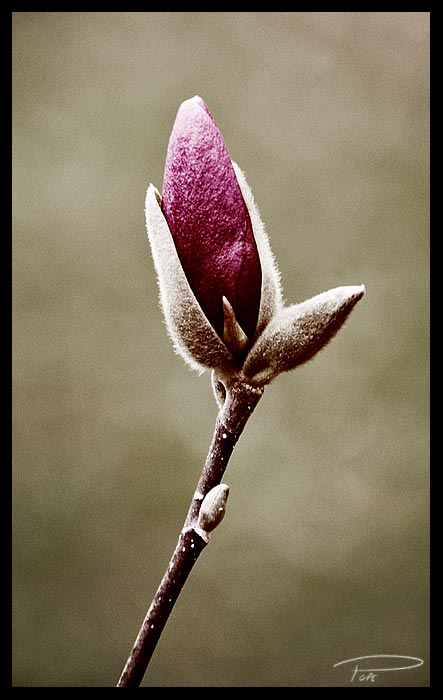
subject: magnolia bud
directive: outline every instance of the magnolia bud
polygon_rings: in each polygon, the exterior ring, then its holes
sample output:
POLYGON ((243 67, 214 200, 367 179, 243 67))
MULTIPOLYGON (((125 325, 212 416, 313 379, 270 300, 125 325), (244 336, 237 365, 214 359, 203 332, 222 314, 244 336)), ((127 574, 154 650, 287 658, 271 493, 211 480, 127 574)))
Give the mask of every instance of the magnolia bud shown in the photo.
POLYGON ((162 198, 162 210, 168 223, 184 271, 197 300, 211 324, 222 339, 224 326, 223 297, 227 298, 245 335, 250 339, 254 336, 259 312, 261 289, 261 266, 250 218, 226 145, 204 101, 196 95, 180 105, 170 138, 165 167, 162 198))
POLYGON ((286 308, 283 304, 279 274, 260 215, 243 173, 230 157, 222 137, 204 101, 197 95, 180 105, 169 141, 162 195, 150 184, 146 199, 146 220, 166 324, 176 350, 194 370, 212 369, 223 383, 212 384, 219 408, 224 405, 224 386, 236 381, 245 381, 262 388, 281 372, 290 370, 312 358, 335 335, 365 291, 364 285, 338 287, 286 308))

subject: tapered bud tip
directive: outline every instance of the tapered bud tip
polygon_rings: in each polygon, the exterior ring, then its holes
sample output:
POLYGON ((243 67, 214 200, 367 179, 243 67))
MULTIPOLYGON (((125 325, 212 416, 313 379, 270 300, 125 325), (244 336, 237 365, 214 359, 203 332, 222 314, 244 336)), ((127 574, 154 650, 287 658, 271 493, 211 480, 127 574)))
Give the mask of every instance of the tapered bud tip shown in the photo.
POLYGON ((197 95, 182 102, 178 109, 171 137, 175 135, 182 137, 189 131, 189 125, 193 123, 193 126, 197 128, 201 128, 203 113, 207 113, 208 119, 212 121, 212 117, 206 104, 202 98, 197 95))
POLYGON ((202 502, 199 513, 197 526, 202 530, 208 533, 215 529, 221 522, 225 514, 226 505, 230 487, 225 484, 219 484, 210 490, 206 495, 202 502))
POLYGON ((169 141, 163 184, 162 210, 170 228, 181 264, 193 293, 211 324, 222 339, 224 328, 223 295, 231 304, 238 322, 250 340, 255 332, 259 312, 261 291, 261 266, 249 214, 224 140, 203 100, 198 95, 183 102, 179 108, 169 141))
POLYGON ((187 113, 191 113, 195 110, 204 109, 211 117, 208 107, 204 101, 198 94, 182 102, 177 113, 176 122, 187 113))
POLYGON ((366 288, 364 284, 359 285, 354 285, 346 287, 343 287, 343 290, 347 290, 349 297, 349 302, 352 308, 353 308, 358 301, 364 296, 366 292, 366 288))
MULTIPOLYGON (((350 285, 337 287, 322 293, 313 298, 319 305, 323 305, 331 310, 335 307, 344 309, 351 305, 351 308, 363 297, 366 291, 365 285, 350 285)), ((309 300, 303 304, 307 305, 311 302, 309 300)))
POLYGON ((366 288, 364 284, 359 285, 351 286, 349 288, 350 292, 354 295, 359 299, 363 297, 366 292, 366 288))

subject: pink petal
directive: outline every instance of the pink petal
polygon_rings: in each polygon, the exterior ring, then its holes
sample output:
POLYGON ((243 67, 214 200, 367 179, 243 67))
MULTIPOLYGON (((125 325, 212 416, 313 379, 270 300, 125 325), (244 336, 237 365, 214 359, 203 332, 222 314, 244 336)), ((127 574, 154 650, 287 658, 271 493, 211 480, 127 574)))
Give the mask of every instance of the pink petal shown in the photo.
POLYGON ((262 279, 260 261, 248 212, 224 141, 204 101, 196 95, 180 105, 169 142, 163 185, 162 209, 172 234, 181 263, 189 283, 202 309, 219 336, 223 338, 224 318, 222 298, 226 297, 234 310, 237 320, 250 340, 254 334, 259 311, 262 279))

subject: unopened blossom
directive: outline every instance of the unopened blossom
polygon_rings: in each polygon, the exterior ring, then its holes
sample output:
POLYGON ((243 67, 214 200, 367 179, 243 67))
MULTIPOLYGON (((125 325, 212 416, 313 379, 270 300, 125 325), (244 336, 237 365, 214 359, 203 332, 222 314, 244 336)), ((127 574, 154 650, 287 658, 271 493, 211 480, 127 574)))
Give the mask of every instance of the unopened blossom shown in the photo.
POLYGON ((283 305, 279 274, 261 218, 243 173, 231 159, 223 139, 204 101, 196 95, 180 105, 170 138, 166 161, 162 196, 151 184, 146 196, 146 217, 148 233, 159 283, 160 299, 168 329, 176 350, 195 369, 212 369, 219 378, 228 383, 235 378, 261 387, 281 372, 289 370, 310 359, 334 336, 365 291, 364 285, 337 287, 304 302, 287 307, 283 305))
POLYGON ((168 223, 182 266, 192 290, 209 321, 222 339, 224 334, 223 296, 227 299, 241 328, 249 339, 253 338, 258 318, 261 290, 261 266, 250 218, 226 145, 203 100, 198 96, 181 103, 170 137, 165 168, 162 197, 162 210, 168 223))

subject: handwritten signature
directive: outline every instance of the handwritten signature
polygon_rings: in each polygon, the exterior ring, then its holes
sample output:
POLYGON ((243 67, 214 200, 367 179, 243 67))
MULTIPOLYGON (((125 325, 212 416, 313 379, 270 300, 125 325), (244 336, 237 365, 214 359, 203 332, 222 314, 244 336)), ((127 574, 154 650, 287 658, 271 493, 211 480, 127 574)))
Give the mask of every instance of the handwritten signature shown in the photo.
POLYGON ((378 674, 388 672, 407 670, 415 668, 423 665, 424 661, 417 657, 397 655, 369 655, 341 661, 333 665, 333 669, 339 666, 350 665, 352 674, 350 682, 373 683, 376 681, 378 674), (383 666, 380 668, 361 668, 358 662, 369 659, 376 660, 370 662, 370 666, 383 666))

